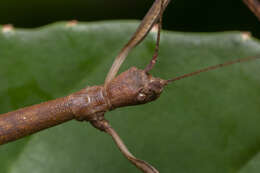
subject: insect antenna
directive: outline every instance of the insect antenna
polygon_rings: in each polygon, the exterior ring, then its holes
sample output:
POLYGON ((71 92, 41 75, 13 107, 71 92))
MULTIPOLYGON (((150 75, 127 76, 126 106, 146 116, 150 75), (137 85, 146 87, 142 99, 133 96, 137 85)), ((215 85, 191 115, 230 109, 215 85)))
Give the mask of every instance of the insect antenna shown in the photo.
POLYGON ((233 64, 244 62, 250 61, 253 60, 260 59, 260 56, 254 56, 256 57, 251 57, 243 58, 231 61, 221 64, 219 64, 207 67, 207 68, 202 69, 189 73, 176 77, 172 79, 167 80, 166 85, 172 82, 183 79, 189 77, 199 74, 203 72, 205 72, 217 69, 222 67, 229 66, 233 64))

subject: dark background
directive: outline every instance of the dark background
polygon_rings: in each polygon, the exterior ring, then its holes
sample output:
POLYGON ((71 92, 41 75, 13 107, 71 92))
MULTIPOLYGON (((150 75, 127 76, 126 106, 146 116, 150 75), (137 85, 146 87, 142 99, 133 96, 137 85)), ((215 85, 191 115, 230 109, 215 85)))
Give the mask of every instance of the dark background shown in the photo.
MULTIPOLYGON (((90 21, 116 19, 141 19, 145 14, 153 2, 153 0, 0 0, 0 24, 12 24, 16 27, 36 27, 48 24, 56 21, 76 19, 80 21, 90 21)), ((172 0, 164 16, 164 28, 170 30, 198 32, 205 32, 234 30, 251 31, 254 36, 260 37, 260 23, 247 7, 243 4, 242 0, 198 0, 194 1, 188 0, 172 0)))

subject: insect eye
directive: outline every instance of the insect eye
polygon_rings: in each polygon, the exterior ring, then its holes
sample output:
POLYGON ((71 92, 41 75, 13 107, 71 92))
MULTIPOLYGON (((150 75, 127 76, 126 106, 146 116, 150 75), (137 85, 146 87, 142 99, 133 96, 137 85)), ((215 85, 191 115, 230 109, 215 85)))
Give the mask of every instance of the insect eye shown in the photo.
POLYGON ((137 97, 137 100, 140 101, 144 101, 146 99, 146 95, 143 93, 139 93, 137 97))

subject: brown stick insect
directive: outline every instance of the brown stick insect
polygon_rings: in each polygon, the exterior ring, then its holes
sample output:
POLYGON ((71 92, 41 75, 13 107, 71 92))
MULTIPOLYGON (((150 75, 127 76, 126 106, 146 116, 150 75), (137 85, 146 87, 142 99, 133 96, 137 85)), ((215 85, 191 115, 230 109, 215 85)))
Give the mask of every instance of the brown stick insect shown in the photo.
POLYGON ((162 18, 163 12, 171 0, 155 0, 155 1, 132 37, 119 53, 114 62, 106 78, 104 85, 87 87, 77 92, 71 94, 65 97, 28 107, 0 115, 0 144, 3 144, 12 141, 67 121, 74 119, 81 121, 89 121, 94 127, 111 135, 120 150, 128 160, 145 173, 158 173, 158 171, 152 166, 144 161, 138 159, 130 153, 125 145, 116 132, 105 118, 104 115, 107 111, 110 111, 119 107, 142 104, 156 100, 162 92, 164 87, 170 83, 199 73, 230 65, 235 63, 247 61, 255 59, 260 57, 254 57, 237 60, 213 66, 191 73, 168 80, 153 77, 149 73, 154 66, 156 62, 158 55, 162 18), (133 67, 117 76, 116 76, 119 69, 130 51, 144 39, 151 29, 151 28, 158 23, 158 29, 156 47, 154 55, 144 70, 133 67))

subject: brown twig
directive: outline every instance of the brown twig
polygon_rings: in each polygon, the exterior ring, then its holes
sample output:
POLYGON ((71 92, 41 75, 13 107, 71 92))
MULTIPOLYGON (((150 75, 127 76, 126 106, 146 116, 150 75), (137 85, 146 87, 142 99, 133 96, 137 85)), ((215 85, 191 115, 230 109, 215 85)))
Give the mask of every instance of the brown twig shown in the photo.
POLYGON ((259 0, 243 0, 243 1, 248 7, 255 15, 258 19, 260 22, 260 4, 259 0))

